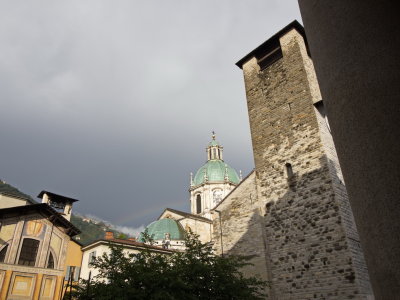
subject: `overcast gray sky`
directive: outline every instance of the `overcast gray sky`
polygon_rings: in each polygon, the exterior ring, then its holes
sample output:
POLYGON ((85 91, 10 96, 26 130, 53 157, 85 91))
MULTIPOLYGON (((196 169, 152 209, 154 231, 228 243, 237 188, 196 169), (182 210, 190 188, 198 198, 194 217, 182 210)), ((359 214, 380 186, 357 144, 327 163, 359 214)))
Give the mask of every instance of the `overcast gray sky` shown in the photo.
POLYGON ((224 147, 225 161, 245 175, 254 167, 242 72, 234 65, 237 61, 294 19, 301 21, 297 1, 267 0, 209 1, 178 0, 140 1, 129 0, 107 1, 53 1, 0 1, 0 178, 35 197, 43 189, 79 199, 73 210, 94 215, 119 225, 137 227, 153 220, 167 207, 189 211, 188 196, 189 173, 197 170, 206 161, 205 148, 214 129, 224 147))

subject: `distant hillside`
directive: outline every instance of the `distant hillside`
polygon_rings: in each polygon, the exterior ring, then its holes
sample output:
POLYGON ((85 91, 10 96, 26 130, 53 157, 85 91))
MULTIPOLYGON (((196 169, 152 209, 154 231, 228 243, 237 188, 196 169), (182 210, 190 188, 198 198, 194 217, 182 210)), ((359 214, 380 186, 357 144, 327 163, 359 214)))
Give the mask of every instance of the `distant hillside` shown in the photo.
POLYGON ((101 221, 92 219, 84 216, 73 214, 71 218, 71 223, 83 232, 73 238, 85 246, 95 240, 104 238, 105 232, 110 231, 114 232, 114 237, 127 238, 126 234, 120 232, 113 229, 111 224, 107 224, 101 221))

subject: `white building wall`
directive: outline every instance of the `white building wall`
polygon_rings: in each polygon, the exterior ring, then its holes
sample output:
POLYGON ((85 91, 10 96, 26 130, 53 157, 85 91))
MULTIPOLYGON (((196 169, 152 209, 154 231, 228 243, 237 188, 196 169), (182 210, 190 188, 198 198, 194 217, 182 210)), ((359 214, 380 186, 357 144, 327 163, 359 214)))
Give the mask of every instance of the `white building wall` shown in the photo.
MULTIPOLYGON (((110 254, 111 250, 109 246, 104 244, 100 244, 94 247, 83 251, 83 256, 81 270, 81 275, 80 277, 87 280, 89 279, 89 273, 91 273, 91 279, 92 279, 99 274, 98 270, 92 267, 89 267, 89 259, 90 255, 94 250, 96 253, 96 257, 100 257, 101 256, 105 253, 110 254)), ((128 254, 131 253, 138 253, 139 251, 135 249, 124 249, 124 253, 128 254)))
POLYGON ((27 201, 25 200, 12 197, 9 197, 5 195, 1 195, 0 193, 0 209, 12 207, 27 205, 27 201))

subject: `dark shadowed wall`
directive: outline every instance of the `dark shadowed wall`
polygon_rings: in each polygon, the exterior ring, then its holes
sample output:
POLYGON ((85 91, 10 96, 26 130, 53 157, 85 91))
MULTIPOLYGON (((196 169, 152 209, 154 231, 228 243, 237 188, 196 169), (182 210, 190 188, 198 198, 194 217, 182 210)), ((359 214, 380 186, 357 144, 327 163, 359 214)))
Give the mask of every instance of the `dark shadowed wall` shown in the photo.
POLYGON ((299 1, 301 12, 323 99, 326 103, 329 120, 360 237, 376 299, 398 299, 400 292, 400 253, 399 184, 400 180, 399 165, 399 100, 400 88, 398 71, 400 67, 398 56, 400 31, 397 12, 388 2, 360 1, 299 1))

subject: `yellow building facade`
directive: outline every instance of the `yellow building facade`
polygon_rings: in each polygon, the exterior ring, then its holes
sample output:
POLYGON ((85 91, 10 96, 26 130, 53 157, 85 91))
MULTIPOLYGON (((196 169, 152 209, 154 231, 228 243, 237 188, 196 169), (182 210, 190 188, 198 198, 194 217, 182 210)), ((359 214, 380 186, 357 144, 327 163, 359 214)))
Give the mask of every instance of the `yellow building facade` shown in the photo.
POLYGON ((80 277, 82 260, 83 254, 82 249, 82 245, 76 241, 71 239, 68 244, 68 246, 65 264, 64 279, 64 285, 62 289, 62 295, 71 290, 70 284, 75 285, 80 277))
POLYGON ((71 241, 71 237, 81 232, 75 227, 60 213, 48 203, 39 203, 9 207, 0 209, 0 299, 20 300, 27 299, 41 299, 45 300, 60 299, 62 291, 67 263, 74 264, 79 264, 81 260, 79 247, 75 246, 71 241))

